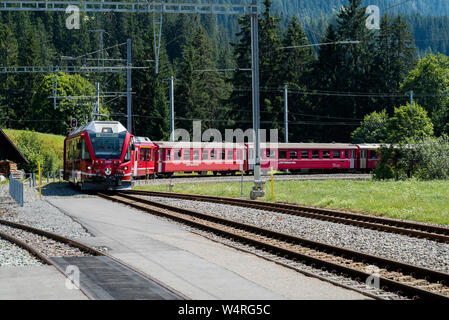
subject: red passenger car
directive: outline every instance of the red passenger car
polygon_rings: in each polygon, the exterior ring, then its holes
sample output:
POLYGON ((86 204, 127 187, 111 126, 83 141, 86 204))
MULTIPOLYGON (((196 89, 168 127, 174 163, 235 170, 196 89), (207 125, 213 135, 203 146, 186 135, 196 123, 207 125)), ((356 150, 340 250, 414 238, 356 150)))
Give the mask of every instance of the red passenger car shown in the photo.
POLYGON ((359 149, 359 164, 358 168, 362 170, 363 171, 368 171, 373 170, 376 166, 380 159, 380 152, 381 145, 377 144, 360 144, 358 145, 359 149))
MULTIPOLYGON (((325 144, 323 143, 280 143, 276 144, 261 144, 261 166, 262 170, 267 171, 272 167, 278 170, 288 170, 293 172, 303 170, 327 170, 336 169, 341 170, 357 168, 357 153, 358 147, 352 144, 332 143, 325 144)), ((247 158, 251 160, 253 156, 254 149, 253 144, 248 144, 247 158)), ((252 161, 248 161, 248 169, 253 170, 252 161)))
POLYGON ((64 179, 76 185, 80 186, 82 190, 104 189, 115 189, 130 188, 132 179, 131 167, 132 151, 132 136, 121 123, 114 121, 93 121, 72 131, 66 138, 64 142, 64 179))
POLYGON ((135 150, 134 150, 133 173, 134 178, 140 178, 147 177, 151 175, 153 176, 155 173, 157 154, 157 147, 149 138, 145 137, 135 137, 134 140, 135 150))
POLYGON ((243 144, 225 143, 169 142, 154 142, 158 147, 157 173, 162 174, 171 175, 175 172, 196 172, 205 174, 209 171, 213 171, 215 174, 219 173, 223 174, 230 173, 234 173, 240 170, 240 164, 243 163, 245 147, 243 144))

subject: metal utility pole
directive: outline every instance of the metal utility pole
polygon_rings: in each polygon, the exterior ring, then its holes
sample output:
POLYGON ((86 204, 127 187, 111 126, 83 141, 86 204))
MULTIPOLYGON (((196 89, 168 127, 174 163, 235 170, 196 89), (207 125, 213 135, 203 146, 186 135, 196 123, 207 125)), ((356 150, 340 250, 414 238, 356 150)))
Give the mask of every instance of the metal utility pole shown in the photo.
POLYGON ((155 64, 155 73, 158 74, 159 72, 159 58, 160 48, 162 33, 162 14, 161 12, 159 21, 156 20, 156 14, 153 14, 153 23, 154 43, 155 64))
POLYGON ((56 73, 54 76, 53 74, 51 79, 52 83, 53 91, 54 107, 54 110, 56 110, 57 100, 57 81, 58 77, 56 73))
POLYGON ((95 85, 95 93, 96 99, 93 110, 92 118, 95 122, 96 121, 98 120, 98 116, 100 112, 99 111, 99 106, 100 102, 99 97, 100 86, 99 82, 96 82, 95 85))
POLYGON ((132 85, 131 80, 132 82, 131 76, 132 58, 131 53, 132 55, 131 48, 131 38, 127 39, 127 128, 129 133, 132 133, 132 85))
POLYGON ((174 76, 170 77, 170 141, 174 141, 174 77, 172 77, 174 76))
POLYGON ((288 143, 288 85, 285 85, 284 88, 284 115, 285 133, 285 143, 288 143))
POLYGON ((414 136, 413 120, 413 90, 410 90, 410 104, 411 110, 412 120, 411 118, 412 132, 414 136))
MULTIPOLYGON (((261 180, 260 139, 260 103, 259 80, 259 55, 258 22, 258 9, 254 6, 250 15, 251 23, 251 43, 252 65, 252 104, 254 139, 254 186, 250 193, 250 198, 254 200, 265 195, 263 188, 264 181, 261 180)), ((253 0, 252 4, 257 7, 257 0, 253 0)))

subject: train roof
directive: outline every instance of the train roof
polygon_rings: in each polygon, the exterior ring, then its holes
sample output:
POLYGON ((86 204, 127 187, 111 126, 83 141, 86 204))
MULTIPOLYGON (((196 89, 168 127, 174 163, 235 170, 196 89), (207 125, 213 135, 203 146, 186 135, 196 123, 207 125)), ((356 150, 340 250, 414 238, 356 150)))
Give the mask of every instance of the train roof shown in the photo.
POLYGON ((362 149, 380 149, 382 147, 386 147, 384 146, 388 147, 391 145, 387 144, 370 144, 366 143, 368 144, 358 144, 358 146, 362 149))
POLYGON ((134 137, 134 139, 135 143, 142 144, 150 144, 154 145, 154 143, 147 137, 134 137))
POLYGON ((158 141, 153 142, 158 145, 161 148, 214 148, 221 149, 226 148, 224 149, 244 148, 244 144, 242 143, 231 143, 209 142, 176 142, 158 141))
MULTIPOLYGON (((262 148, 271 148, 300 149, 357 149, 357 145, 342 143, 261 143, 260 146, 262 148)), ((251 148, 255 143, 248 143, 251 148)))
POLYGON ((116 121, 92 121, 76 129, 69 134, 68 137, 75 136, 84 131, 86 131, 89 133, 101 133, 104 132, 102 131, 106 129, 109 131, 106 133, 119 133, 126 132, 127 130, 120 122, 116 121))

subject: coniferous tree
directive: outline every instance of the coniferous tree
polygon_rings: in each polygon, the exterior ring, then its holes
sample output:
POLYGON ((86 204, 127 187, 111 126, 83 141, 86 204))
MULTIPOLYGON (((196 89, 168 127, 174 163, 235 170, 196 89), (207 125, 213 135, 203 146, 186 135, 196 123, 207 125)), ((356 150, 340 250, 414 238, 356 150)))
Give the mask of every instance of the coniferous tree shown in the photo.
POLYGON ((183 49, 182 59, 178 66, 176 91, 177 103, 176 112, 179 125, 186 130, 190 131, 193 119, 203 120, 203 129, 210 128, 219 128, 220 123, 226 123, 227 110, 222 105, 222 101, 228 97, 222 73, 216 72, 217 64, 213 59, 211 43, 202 27, 198 27, 192 38, 188 40, 183 49))
MULTIPOLYGON (((282 42, 284 47, 292 47, 299 46, 299 48, 284 49, 280 68, 281 76, 281 81, 288 86, 289 91, 293 91, 289 96, 289 120, 294 122, 303 119, 302 114, 310 114, 313 112, 311 102, 308 96, 302 92, 307 92, 312 75, 312 71, 316 58, 314 51, 311 47, 306 35, 295 16, 292 19, 285 36, 282 42)), ((289 136, 295 137, 296 141, 303 141, 305 137, 304 127, 297 125, 293 125, 289 131, 289 136)), ((284 128, 282 128, 282 134, 285 136, 284 128)))

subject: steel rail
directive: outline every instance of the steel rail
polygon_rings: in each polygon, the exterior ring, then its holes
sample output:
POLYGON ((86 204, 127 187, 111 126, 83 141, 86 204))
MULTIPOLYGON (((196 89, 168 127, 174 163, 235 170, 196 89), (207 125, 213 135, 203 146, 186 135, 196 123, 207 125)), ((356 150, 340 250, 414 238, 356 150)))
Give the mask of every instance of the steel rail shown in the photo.
MULTIPOLYGON (((163 283, 142 271, 129 264, 122 261, 108 254, 69 238, 40 229, 14 222, 2 219, 0 219, 0 224, 30 232, 55 240, 75 247, 81 250, 83 250, 95 256, 104 256, 124 266, 174 293, 185 300, 191 299, 178 291, 163 283)), ((28 251, 42 261, 54 267, 67 278, 71 280, 64 270, 63 270, 45 255, 41 253, 38 249, 31 246, 21 240, 2 231, 0 231, 0 237, 17 245, 28 251)), ((82 288, 78 287, 79 290, 90 299, 93 299, 92 294, 82 288)))
POLYGON ((398 292, 412 298, 435 299, 449 299, 449 296, 423 289, 422 282, 425 282, 427 287, 438 286, 449 286, 449 274, 411 265, 396 261, 305 239, 245 224, 190 210, 180 208, 144 199, 123 193, 108 194, 98 193, 100 197, 121 203, 149 213, 165 217, 205 230, 245 243, 251 244, 257 248, 261 248, 269 252, 274 252, 278 255, 302 262, 315 267, 337 272, 357 280, 366 279, 372 275, 353 266, 361 264, 365 267, 374 265, 379 268, 383 268, 390 278, 380 275, 380 283, 391 291, 398 292), (406 280, 418 282, 421 287, 405 284, 406 280), (337 263, 338 259, 351 261, 352 267, 342 263, 337 263), (292 246, 301 249, 310 250, 306 253, 295 251, 292 246), (331 261, 327 260, 321 256, 332 256, 331 261))
POLYGON ((449 227, 431 225, 417 222, 407 221, 389 218, 357 213, 303 206, 275 202, 277 203, 220 197, 199 195, 135 190, 122 191, 125 193, 139 195, 171 198, 218 203, 250 208, 275 212, 309 218, 356 226, 365 228, 410 236, 432 240, 444 243, 449 243, 449 227))

